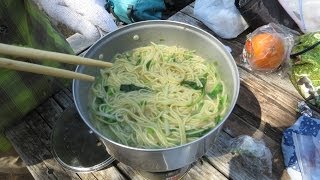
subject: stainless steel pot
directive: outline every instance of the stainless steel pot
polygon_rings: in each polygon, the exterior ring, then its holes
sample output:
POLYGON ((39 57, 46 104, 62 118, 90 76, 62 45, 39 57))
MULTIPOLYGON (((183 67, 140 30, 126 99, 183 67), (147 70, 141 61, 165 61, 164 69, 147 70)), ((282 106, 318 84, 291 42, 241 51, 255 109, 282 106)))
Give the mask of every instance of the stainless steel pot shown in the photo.
MULTIPOLYGON (((108 153, 120 161, 136 169, 152 172, 163 172, 178 169, 190 164, 205 154, 214 144, 215 139, 218 135, 224 123, 231 112, 237 100, 239 89, 239 76, 237 67, 232 56, 226 49, 223 44, 218 41, 215 37, 198 28, 182 23, 170 21, 146 21, 128 25, 113 32, 104 37, 94 44, 88 51, 85 56, 95 59, 100 59, 103 55, 103 59, 112 59, 115 54, 130 50, 138 47, 150 45, 150 42, 174 46, 178 46, 193 50, 202 57, 210 60, 214 60, 218 61, 218 70, 226 84, 230 101, 227 113, 221 122, 213 129, 209 133, 195 141, 177 147, 162 149, 142 149, 126 146, 115 142, 97 130, 90 118, 88 109, 88 96, 91 83, 77 80, 73 80, 73 95, 76 107, 80 115, 84 121, 105 143, 108 153)), ((86 66, 78 66, 75 71, 95 76, 98 75, 98 69, 86 66)))

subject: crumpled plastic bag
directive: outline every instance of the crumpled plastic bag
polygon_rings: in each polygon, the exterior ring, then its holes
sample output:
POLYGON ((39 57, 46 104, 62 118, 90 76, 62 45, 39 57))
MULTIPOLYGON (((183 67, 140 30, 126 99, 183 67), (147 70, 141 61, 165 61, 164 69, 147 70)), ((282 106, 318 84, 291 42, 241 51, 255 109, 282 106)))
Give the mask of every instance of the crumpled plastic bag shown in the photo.
POLYGON ((315 33, 309 33, 302 35, 298 37, 293 48, 292 49, 290 57, 291 57, 291 61, 290 80, 294 86, 305 100, 309 103, 320 109, 320 75, 319 71, 320 67, 320 32, 315 33))
POLYGON ((242 158, 242 161, 245 168, 253 169, 256 173, 257 176, 262 177, 265 179, 270 179, 272 176, 272 155, 270 150, 269 149, 262 140, 258 140, 251 137, 247 135, 243 135, 238 137, 231 140, 230 139, 229 151, 238 155, 242 158))
POLYGON ((320 30, 320 11, 317 10, 320 8, 320 1, 318 0, 305 0, 307 1, 299 0, 278 0, 279 2, 300 28, 300 30, 304 32, 304 33, 309 32, 315 32, 320 30))
POLYGON ((213 31, 219 36, 223 38, 229 39, 237 37, 241 33, 248 28, 248 25, 238 10, 235 5, 235 0, 196 0, 194 8, 194 15, 208 27, 213 31))

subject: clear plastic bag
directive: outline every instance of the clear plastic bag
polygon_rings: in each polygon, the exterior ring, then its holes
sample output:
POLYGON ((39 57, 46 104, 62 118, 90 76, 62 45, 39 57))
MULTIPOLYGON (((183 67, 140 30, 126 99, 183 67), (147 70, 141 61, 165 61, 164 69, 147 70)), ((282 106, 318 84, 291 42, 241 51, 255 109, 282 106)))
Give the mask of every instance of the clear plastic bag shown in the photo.
POLYGON ((295 22, 296 22, 302 32, 303 31, 304 33, 309 32, 313 32, 320 31, 320 10, 319 12, 320 6, 320 1, 318 0, 309 0, 305 1, 301 0, 278 0, 279 2, 295 22))
POLYGON ((292 134, 295 148, 295 150, 298 161, 299 166, 301 171, 301 175, 303 180, 314 180, 319 179, 320 175, 320 145, 319 138, 317 138, 313 136, 308 136, 300 134, 294 133, 292 134))
POLYGON ((281 145, 284 159, 284 163, 286 167, 288 173, 292 180, 314 180, 319 179, 320 175, 320 119, 309 117, 313 113, 305 113, 305 111, 309 111, 308 107, 304 104, 299 103, 299 107, 300 113, 303 113, 305 115, 300 116, 294 125, 284 131, 281 145))
POLYGON ((258 28, 251 33, 247 35, 247 39, 242 53, 243 61, 244 65, 248 68, 252 70, 257 71, 271 72, 276 70, 283 64, 285 60, 289 59, 290 53, 292 48, 294 44, 294 35, 298 33, 284 26, 278 24, 270 23, 270 24, 262 26, 258 28))
POLYGON ((223 38, 229 39, 237 37, 241 33, 248 28, 248 25, 238 10, 235 5, 235 0, 196 0, 194 8, 194 12, 195 16, 218 35, 223 38))
POLYGON ((257 176, 262 177, 264 178, 262 179, 270 179, 272 176, 272 155, 268 147, 266 147, 264 142, 262 140, 258 140, 246 135, 243 135, 238 137, 231 140, 230 143, 229 150, 231 153, 235 153, 241 157, 245 168, 253 169, 257 176))

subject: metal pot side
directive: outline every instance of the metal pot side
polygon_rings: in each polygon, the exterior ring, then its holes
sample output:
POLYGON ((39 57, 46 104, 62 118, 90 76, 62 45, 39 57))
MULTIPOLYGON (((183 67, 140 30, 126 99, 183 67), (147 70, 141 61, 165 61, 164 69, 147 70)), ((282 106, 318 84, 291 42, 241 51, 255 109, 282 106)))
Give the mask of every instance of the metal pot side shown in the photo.
MULTIPOLYGON (((170 21, 163 21, 148 21, 131 24, 110 33, 95 43, 88 51, 85 56, 90 58, 97 59, 103 55, 103 59, 111 60, 115 54, 124 52, 138 47, 150 45, 150 42, 172 46, 180 46, 192 50, 196 50, 196 53, 209 61, 214 60, 218 62, 218 70, 226 85, 229 97, 229 108, 223 120, 212 130, 209 133, 195 141, 177 147, 162 149, 142 149, 126 146, 115 142, 100 132, 91 122, 89 109, 88 96, 91 83, 77 80, 73 80, 73 95, 76 107, 81 117, 88 126, 102 139, 106 146, 108 153, 120 161, 136 169, 152 172, 160 172, 169 171, 181 168, 190 164, 198 159, 206 153, 214 144, 214 142, 227 118, 230 114, 236 102, 238 95, 240 82, 237 67, 232 56, 226 49, 223 44, 210 34, 198 28, 182 23, 170 21)), ((100 69, 94 67, 78 66, 76 72, 97 76, 100 69)))

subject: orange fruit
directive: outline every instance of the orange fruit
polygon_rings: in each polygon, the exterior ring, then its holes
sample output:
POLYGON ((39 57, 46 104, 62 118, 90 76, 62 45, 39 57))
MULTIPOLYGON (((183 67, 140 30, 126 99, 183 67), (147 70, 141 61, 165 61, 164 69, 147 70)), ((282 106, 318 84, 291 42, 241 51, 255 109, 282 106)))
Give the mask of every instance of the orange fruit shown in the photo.
POLYGON ((274 70, 279 67, 282 63, 284 59, 285 51, 285 46, 283 41, 281 37, 278 35, 274 33, 261 33, 255 35, 250 39, 247 40, 245 44, 246 57, 251 67, 256 70, 268 70, 266 71, 274 70))

